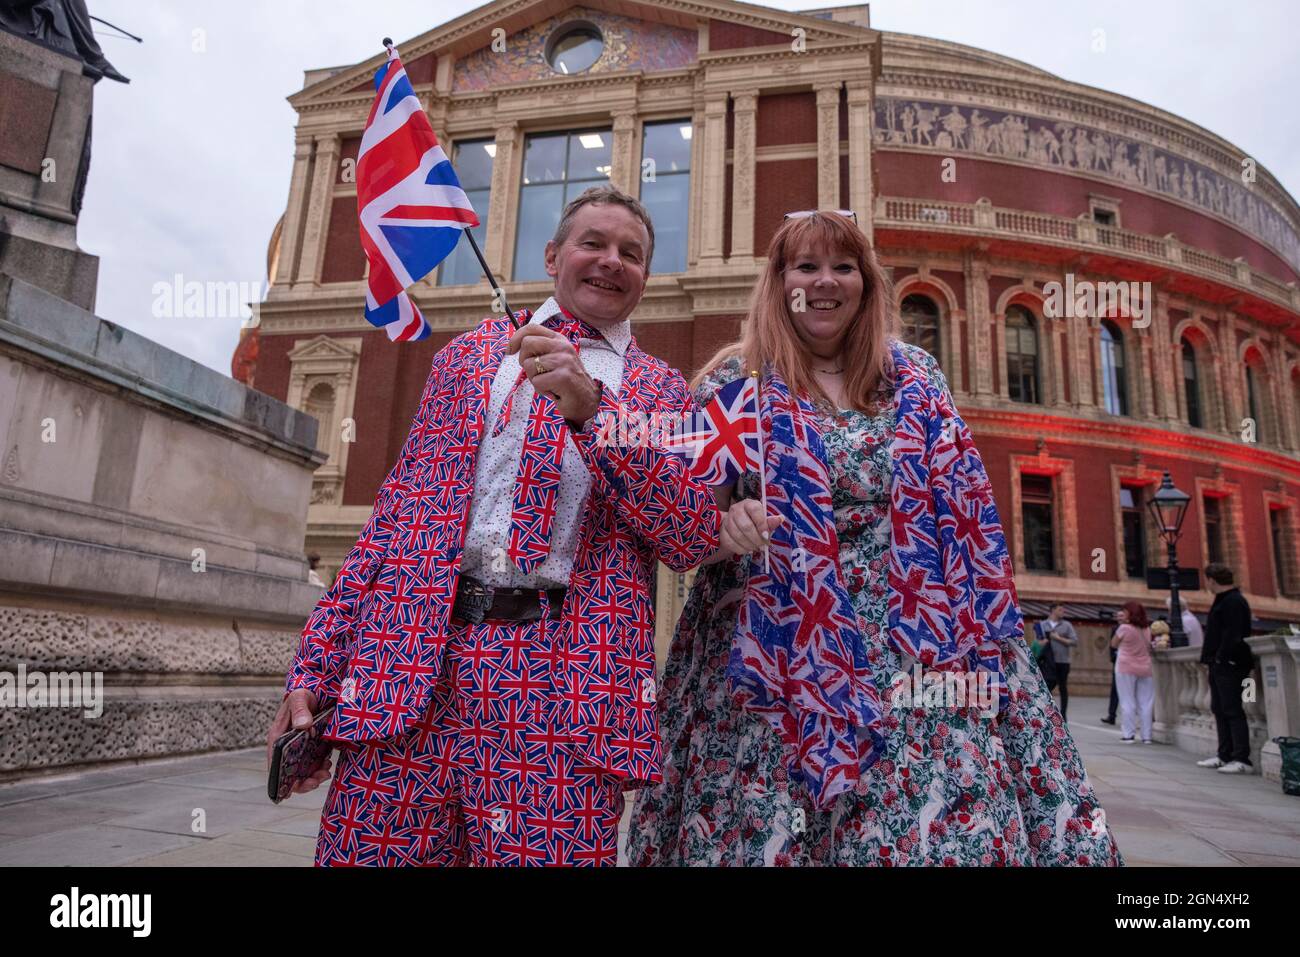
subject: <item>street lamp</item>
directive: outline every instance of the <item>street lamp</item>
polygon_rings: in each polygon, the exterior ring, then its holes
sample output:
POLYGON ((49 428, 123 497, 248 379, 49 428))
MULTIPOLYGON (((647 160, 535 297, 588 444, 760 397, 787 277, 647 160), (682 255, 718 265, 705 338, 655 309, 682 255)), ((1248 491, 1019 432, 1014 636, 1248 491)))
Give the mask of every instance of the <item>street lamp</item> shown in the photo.
POLYGON ((1189 643, 1182 629, 1178 581, 1178 568, 1176 550, 1182 524, 1191 497, 1173 485, 1169 472, 1165 470, 1160 487, 1148 503, 1152 515, 1160 531, 1160 535, 1167 547, 1167 560, 1170 588, 1170 647, 1184 647, 1189 643))

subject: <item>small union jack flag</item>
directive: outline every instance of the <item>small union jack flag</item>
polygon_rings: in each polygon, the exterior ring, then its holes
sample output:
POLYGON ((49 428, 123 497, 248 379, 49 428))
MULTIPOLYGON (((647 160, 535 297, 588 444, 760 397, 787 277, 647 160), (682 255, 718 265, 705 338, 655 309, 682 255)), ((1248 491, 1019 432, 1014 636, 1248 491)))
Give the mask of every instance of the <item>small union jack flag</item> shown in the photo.
POLYGON ((690 476, 709 486, 720 486, 733 483, 745 471, 759 471, 761 442, 758 412, 758 384, 755 376, 735 380, 719 389, 710 403, 703 408, 687 414, 666 440, 665 448, 685 459, 690 476))
POLYGON ((375 75, 376 94, 361 143, 357 165, 357 198, 361 242, 370 265, 365 316, 371 324, 385 328, 391 341, 408 341, 426 338, 431 329, 405 290, 431 272, 455 247, 465 229, 480 223, 433 131, 420 100, 414 92, 395 49, 389 48, 389 58, 375 75))

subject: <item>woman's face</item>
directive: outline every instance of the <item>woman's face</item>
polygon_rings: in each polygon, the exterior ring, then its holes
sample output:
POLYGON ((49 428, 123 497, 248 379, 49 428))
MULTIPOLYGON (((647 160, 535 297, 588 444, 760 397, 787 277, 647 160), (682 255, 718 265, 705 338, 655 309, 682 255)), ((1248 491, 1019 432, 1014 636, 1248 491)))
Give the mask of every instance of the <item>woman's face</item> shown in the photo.
POLYGON ((1127 623, 1128 619, 1128 615, 1127 610, 1121 609, 1116 613, 1117 620, 1121 623, 1127 623))
POLYGON ((851 323, 860 308, 864 289, 864 277, 853 255, 824 249, 820 250, 801 248, 787 262, 783 274, 786 303, 796 331, 805 347, 816 356, 831 358, 838 355, 851 323))

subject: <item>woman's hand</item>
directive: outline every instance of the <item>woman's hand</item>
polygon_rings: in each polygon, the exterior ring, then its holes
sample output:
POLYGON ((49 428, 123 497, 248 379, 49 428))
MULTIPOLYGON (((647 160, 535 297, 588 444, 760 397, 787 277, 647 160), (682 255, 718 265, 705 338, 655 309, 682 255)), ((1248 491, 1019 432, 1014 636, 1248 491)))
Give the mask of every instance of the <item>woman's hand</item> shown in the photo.
POLYGON ((777 515, 764 513, 764 504, 760 500, 748 499, 735 502, 724 514, 719 535, 719 553, 722 558, 731 558, 762 550, 770 541, 770 533, 784 524, 784 519, 777 515))

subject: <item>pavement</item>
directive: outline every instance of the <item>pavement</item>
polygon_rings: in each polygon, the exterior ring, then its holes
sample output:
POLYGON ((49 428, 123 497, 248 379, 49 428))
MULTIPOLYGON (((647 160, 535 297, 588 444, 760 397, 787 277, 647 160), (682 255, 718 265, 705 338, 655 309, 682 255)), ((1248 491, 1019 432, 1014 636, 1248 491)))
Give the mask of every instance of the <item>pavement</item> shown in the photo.
MULTIPOLYGON (((325 787, 272 806, 265 794, 264 748, 254 748, 43 777, 0 786, 0 865, 157 866, 311 866, 325 787)), ((1107 704, 1104 698, 1072 698, 1070 728, 1128 866, 1300 866, 1300 797, 1286 796, 1278 783, 1252 775, 1226 775, 1194 766, 1199 756, 1162 745, 1120 744, 1120 732, 1099 722, 1107 704)))

